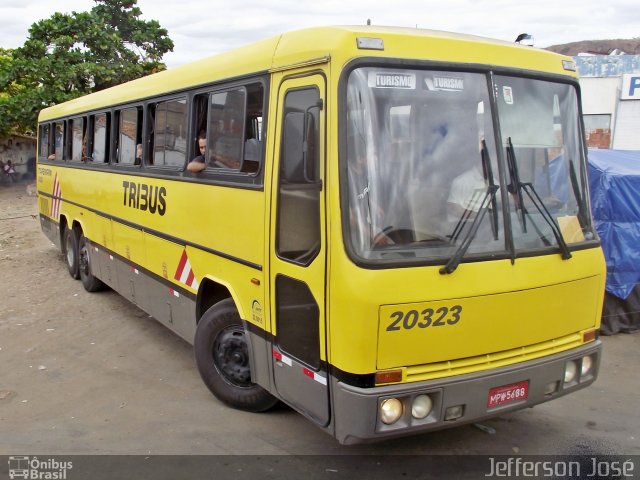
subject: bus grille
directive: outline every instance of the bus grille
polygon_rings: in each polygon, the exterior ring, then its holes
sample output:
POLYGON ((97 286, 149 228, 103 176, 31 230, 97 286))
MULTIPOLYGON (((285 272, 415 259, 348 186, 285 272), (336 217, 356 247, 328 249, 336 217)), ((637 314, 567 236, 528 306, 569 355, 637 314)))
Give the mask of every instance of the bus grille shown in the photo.
POLYGON ((467 374, 499 367, 507 366, 515 363, 532 360, 578 347, 583 344, 581 333, 574 333, 569 335, 535 344, 494 353, 454 360, 406 367, 406 381, 411 382, 435 379, 455 375, 467 374))

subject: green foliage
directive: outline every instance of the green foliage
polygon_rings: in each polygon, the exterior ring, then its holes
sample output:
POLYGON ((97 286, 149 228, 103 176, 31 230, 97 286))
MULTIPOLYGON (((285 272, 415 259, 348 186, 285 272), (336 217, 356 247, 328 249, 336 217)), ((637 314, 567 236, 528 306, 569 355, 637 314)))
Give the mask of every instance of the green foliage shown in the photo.
POLYGON ((173 44, 166 30, 155 20, 148 21, 140 19, 142 12, 136 5, 137 0, 94 0, 96 4, 89 12, 56 13, 49 18, 36 22, 30 27, 29 36, 22 47, 12 50, 0 49, 0 137, 12 132, 29 133, 35 132, 38 112, 45 107, 166 69, 162 59, 164 54, 173 50, 173 44))

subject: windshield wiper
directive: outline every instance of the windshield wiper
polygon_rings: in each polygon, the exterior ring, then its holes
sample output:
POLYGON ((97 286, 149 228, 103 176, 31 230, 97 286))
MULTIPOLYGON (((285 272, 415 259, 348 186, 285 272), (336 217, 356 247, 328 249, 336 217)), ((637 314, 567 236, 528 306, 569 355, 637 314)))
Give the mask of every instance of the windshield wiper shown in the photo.
POLYGON ((587 218, 584 198, 582 197, 573 160, 569 160, 569 170, 571 186, 578 205, 578 209, 577 216, 580 226, 584 229, 587 225, 587 218))
POLYGON ((507 191, 514 196, 516 208, 520 212, 520 216, 523 232, 527 233, 525 213, 527 213, 521 192, 522 186, 519 175, 517 161, 516 162, 515 151, 512 142, 511 137, 508 137, 507 144, 507 164, 510 182, 507 186, 507 191))
POLYGON ((454 272, 459 265, 461 261, 473 240, 490 204, 492 204, 495 199, 495 195, 499 187, 496 184, 488 186, 480 205, 479 209, 467 233, 464 237, 462 242, 454 254, 447 263, 439 271, 440 274, 449 274, 454 272))
MULTIPOLYGON (((494 181, 491 163, 488 151, 484 140, 482 140, 481 155, 481 160, 484 180, 487 184, 487 188, 482 199, 478 210, 468 231, 457 250, 447 263, 439 271, 440 274, 448 274, 452 273, 456 270, 473 240, 482 221, 490 205, 492 210, 491 217, 492 232, 495 240, 498 240, 498 219, 496 193, 499 188, 494 181)), ((457 223, 451 236, 452 242, 455 242, 460 234, 463 226, 472 213, 470 209, 466 209, 457 223)), ((470 205, 474 203, 472 198, 470 205)))
MULTIPOLYGON (((496 186, 493 175, 490 157, 484 138, 481 142, 481 160, 483 176, 486 185, 492 188, 496 186)), ((456 224, 455 228, 450 236, 451 242, 455 243, 461 233, 464 226, 474 212, 470 209, 465 209, 463 213, 456 224)), ((494 240, 498 240, 498 216, 496 194, 491 195, 491 224, 494 240)), ((486 192, 480 194, 481 190, 476 190, 467 205, 475 205, 480 195, 486 195, 486 192)))
POLYGON ((498 220, 497 201, 495 193, 498 189, 495 183, 492 169, 491 160, 484 138, 481 142, 481 158, 483 169, 483 174, 485 181, 491 190, 495 187, 494 193, 491 196, 491 223, 494 240, 498 241, 498 220))
MULTIPOLYGON (((523 230, 526 234, 525 214, 529 212, 525 209, 522 194, 523 190, 527 195, 542 217, 551 229, 561 250, 562 258, 565 260, 571 258, 571 254, 558 225, 553 219, 551 214, 538 194, 531 182, 522 182, 519 177, 515 152, 512 142, 511 137, 509 137, 507 147, 507 160, 511 183, 507 187, 508 191, 515 196, 516 205, 521 211, 521 217, 523 230)), ((541 239, 544 239, 534 222, 534 226, 538 232, 541 239)))

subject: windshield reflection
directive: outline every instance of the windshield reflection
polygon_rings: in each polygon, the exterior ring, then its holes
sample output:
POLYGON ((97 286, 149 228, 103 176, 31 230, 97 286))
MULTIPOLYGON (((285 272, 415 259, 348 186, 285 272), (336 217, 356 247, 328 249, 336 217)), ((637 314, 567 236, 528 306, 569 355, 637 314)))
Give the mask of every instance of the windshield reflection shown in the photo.
POLYGON ((348 216, 346 232, 351 252, 362 260, 387 263, 421 261, 449 262, 453 257, 502 254, 508 251, 559 247, 553 228, 556 224, 568 244, 593 238, 584 200, 576 95, 572 86, 520 78, 498 77, 495 85, 503 145, 500 157, 507 158, 506 141, 510 136, 522 182, 530 183, 545 207, 536 209, 528 197, 507 189, 508 170, 499 166, 487 75, 478 73, 392 69, 368 67, 355 69, 349 76, 347 89, 346 148, 346 201, 348 216), (512 234, 505 236, 505 216, 507 212, 512 234), (539 212, 550 211, 551 225, 539 212), (506 181, 500 182, 501 170, 506 181))
MULTIPOLYGON (((352 71, 348 82, 347 153, 349 224, 350 239, 357 256, 370 259, 450 257, 457 249, 457 241, 462 239, 478 211, 489 184, 496 183, 498 168, 486 77, 481 74, 456 72, 412 71, 397 72, 384 69, 363 68, 352 71), (494 179, 490 182, 484 173, 481 148, 484 142, 494 179)), ((503 219, 497 216, 493 230, 488 216, 483 221, 469 248, 470 252, 504 251, 503 219)))

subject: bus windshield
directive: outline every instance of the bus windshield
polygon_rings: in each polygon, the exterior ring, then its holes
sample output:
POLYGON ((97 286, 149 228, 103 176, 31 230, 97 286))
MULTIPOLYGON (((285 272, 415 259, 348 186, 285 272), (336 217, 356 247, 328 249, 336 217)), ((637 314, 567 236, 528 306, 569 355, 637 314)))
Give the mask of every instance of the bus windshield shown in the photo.
POLYGON ((467 257, 513 255, 534 249, 562 249, 568 253, 567 245, 594 238, 585 200, 581 144, 579 135, 577 94, 571 85, 517 77, 495 76, 493 86, 487 74, 455 71, 409 70, 368 67, 354 69, 348 76, 343 187, 346 216, 344 221, 348 248, 361 261, 379 263, 445 262, 456 255, 467 257), (494 118, 499 116, 500 135, 494 130, 494 118))

